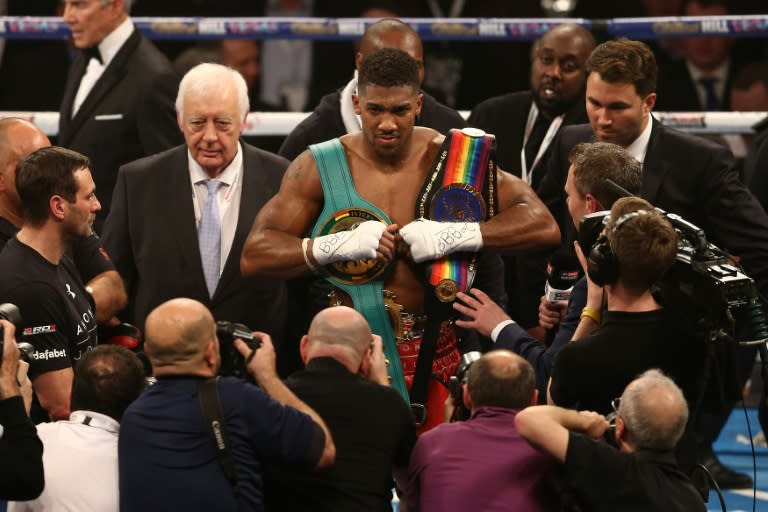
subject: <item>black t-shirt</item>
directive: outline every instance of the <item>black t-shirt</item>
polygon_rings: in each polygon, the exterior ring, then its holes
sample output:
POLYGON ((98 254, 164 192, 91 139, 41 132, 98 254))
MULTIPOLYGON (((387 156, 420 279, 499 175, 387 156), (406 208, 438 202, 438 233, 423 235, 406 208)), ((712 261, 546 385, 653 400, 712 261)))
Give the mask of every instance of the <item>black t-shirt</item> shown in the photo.
MULTIPOLYGON (((101 273, 115 269, 114 265, 106 251, 103 249, 99 236, 92 232, 88 237, 82 238, 75 241, 68 252, 76 267, 80 274, 82 281, 86 283, 101 273)), ((5 218, 0 215, 0 251, 5 246, 7 242, 15 236, 19 229, 5 218)))
POLYGON ((596 441, 578 433, 570 433, 565 461, 563 466, 562 481, 566 489, 574 495, 584 510, 595 512, 620 510, 626 512, 638 511, 691 512, 706 511, 705 505, 690 480, 676 467, 674 455, 670 452, 641 451, 633 453, 621 452, 602 441, 596 441))
POLYGON ((286 381, 286 385, 302 400, 315 410, 331 430, 336 448, 336 459, 333 466, 317 471, 302 471, 280 465, 267 465, 265 476, 265 503, 267 511, 381 511, 391 510, 392 471, 394 467, 407 468, 416 438, 415 427, 410 409, 400 395, 391 388, 367 381, 351 373, 336 360, 328 357, 321 357, 310 360, 305 370, 293 374, 286 381))
POLYGON ((97 343, 96 326, 91 295, 87 293, 71 259, 65 255, 58 265, 54 265, 41 256, 37 251, 13 238, 6 245, 0 255, 0 302, 9 302, 19 307, 22 318, 21 325, 17 327, 17 340, 31 343, 34 348, 29 373, 31 379, 43 373, 68 368, 85 352, 92 349, 97 343))

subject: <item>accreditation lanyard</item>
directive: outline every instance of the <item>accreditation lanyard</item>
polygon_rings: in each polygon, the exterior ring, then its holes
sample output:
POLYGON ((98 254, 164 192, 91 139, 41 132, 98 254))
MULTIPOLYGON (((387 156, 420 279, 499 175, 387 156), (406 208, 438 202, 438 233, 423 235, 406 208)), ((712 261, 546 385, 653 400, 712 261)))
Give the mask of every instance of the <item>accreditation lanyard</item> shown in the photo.
POLYGON ((524 133, 524 137, 520 155, 521 161, 521 179, 531 186, 533 172, 549 145, 550 145, 563 121, 565 114, 561 114, 553 119, 543 139, 529 172, 526 162, 525 149, 528 142, 539 112, 537 105, 533 102, 530 109, 524 133))

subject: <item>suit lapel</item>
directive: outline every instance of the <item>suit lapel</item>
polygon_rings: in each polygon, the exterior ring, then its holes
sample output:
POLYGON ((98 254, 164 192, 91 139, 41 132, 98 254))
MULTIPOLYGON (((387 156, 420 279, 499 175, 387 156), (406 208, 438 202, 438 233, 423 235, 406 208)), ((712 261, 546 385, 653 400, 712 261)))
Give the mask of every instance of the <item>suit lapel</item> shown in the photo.
MULTIPOLYGON (((114 86, 124 78, 125 74, 125 65, 129 58, 137 48, 140 41, 140 33, 135 28, 134 31, 112 60, 85 99, 75 115, 71 120, 70 133, 76 133, 83 124, 90 118, 93 112, 106 94, 113 90, 114 86)), ((68 103, 70 116, 75 94, 79 86, 79 78, 77 79, 71 99, 68 103)), ((121 112, 115 112, 116 115, 121 112)))
POLYGON ((85 72, 87 64, 82 53, 80 51, 73 61, 68 75, 67 82, 60 110, 61 114, 59 124, 59 144, 63 146, 67 146, 69 142, 68 140, 69 128, 71 124, 71 117, 74 99, 78 89, 80 81, 85 72))
POLYGON ((668 171, 667 166, 663 158, 661 147, 665 129, 652 115, 653 126, 642 168, 642 179, 641 196, 652 204, 656 202, 659 189, 668 171))
POLYGON ((262 177, 259 172, 259 162, 258 155, 248 150, 246 145, 241 140, 241 147, 243 151, 243 161, 242 186, 237 225, 232 245, 226 261, 213 299, 216 299, 230 281, 241 278, 240 271, 240 258, 245 241, 251 229, 254 218, 260 209, 261 201, 257 200, 261 186, 262 177))
POLYGON ((190 180, 187 148, 183 145, 169 163, 171 171, 169 175, 168 183, 163 185, 169 192, 166 196, 166 203, 162 208, 162 214, 167 220, 168 235, 176 238, 179 260, 186 260, 186 267, 194 270, 188 278, 197 281, 196 286, 201 289, 204 297, 208 294, 203 271, 199 247, 191 185, 190 180))

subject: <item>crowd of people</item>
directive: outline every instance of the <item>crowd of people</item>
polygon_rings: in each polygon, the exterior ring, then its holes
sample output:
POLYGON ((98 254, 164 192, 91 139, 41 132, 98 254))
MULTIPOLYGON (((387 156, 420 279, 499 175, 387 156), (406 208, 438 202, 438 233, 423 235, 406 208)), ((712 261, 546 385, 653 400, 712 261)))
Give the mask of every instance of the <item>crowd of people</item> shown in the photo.
MULTIPOLYGON (((696 225, 754 279, 757 300, 768 298, 768 215, 762 202, 768 138, 710 141, 663 126, 651 113, 656 108, 705 111, 734 108, 739 101, 758 111, 761 86, 768 102, 768 76, 757 63, 738 63, 731 40, 714 38, 652 46, 624 38, 602 41, 579 24, 558 24, 530 46, 530 84, 501 96, 476 98, 467 121, 455 110, 466 84, 491 80, 470 74, 474 63, 455 45, 425 46, 413 28, 397 18, 405 6, 371 3, 358 13, 376 17, 343 65, 346 78, 317 95, 308 89, 321 45, 226 40, 185 49, 176 62, 139 32, 131 19, 132 0, 63 0, 60 13, 72 32, 72 60, 62 93, 56 146, 28 120, 0 118, 0 302, 19 307, 20 319, 0 305, 0 451, 5 461, 0 493, 10 510, 390 510, 393 487, 404 510, 703 510, 711 480, 724 488, 751 487, 752 479, 721 464, 711 449, 750 375, 756 349, 707 341, 690 309, 680 308, 658 286, 675 263, 682 237, 669 213, 696 225), (253 109, 313 107, 317 107, 273 152, 243 140, 246 116, 253 109), (554 260, 572 262, 573 286, 555 297, 543 292, 554 260), (454 407, 468 411, 469 420, 452 422, 454 407), (687 73, 691 90, 674 98, 687 73), (590 232, 582 221, 600 217, 590 232), (701 464, 712 479, 698 478, 701 464)), ((260 14, 309 16, 324 12, 323 2, 266 1, 260 14)), ((722 16, 729 7, 719 0, 684 0, 680 13, 722 16)), ((234 1, 216 7, 247 16, 234 1)), ((446 7, 429 2, 433 16, 446 7)))

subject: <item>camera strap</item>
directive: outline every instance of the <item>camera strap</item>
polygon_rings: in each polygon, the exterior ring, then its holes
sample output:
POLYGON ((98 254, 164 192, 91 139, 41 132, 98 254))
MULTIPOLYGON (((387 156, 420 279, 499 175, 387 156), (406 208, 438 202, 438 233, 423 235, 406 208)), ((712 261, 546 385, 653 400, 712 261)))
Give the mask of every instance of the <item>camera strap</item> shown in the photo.
POLYGON ((224 417, 219 394, 219 385, 220 377, 216 376, 205 380, 199 385, 199 401, 205 421, 216 445, 218 459, 225 476, 231 485, 240 510, 246 510, 239 489, 236 472, 226 428, 226 423, 224 417))

